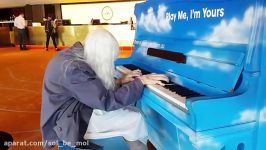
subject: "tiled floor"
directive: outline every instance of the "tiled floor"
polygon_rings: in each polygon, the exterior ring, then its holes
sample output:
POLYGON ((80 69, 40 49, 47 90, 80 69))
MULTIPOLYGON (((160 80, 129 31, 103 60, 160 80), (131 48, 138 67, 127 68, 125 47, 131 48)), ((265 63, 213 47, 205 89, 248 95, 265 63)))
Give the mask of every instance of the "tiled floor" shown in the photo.
MULTIPOLYGON (((41 141, 40 122, 41 92, 42 82, 44 71, 48 62, 57 52, 52 49, 46 52, 43 47, 29 47, 29 50, 25 51, 21 51, 17 48, 10 47, 12 48, 0 48, 0 131, 5 131, 11 134, 16 142, 21 142, 19 146, 12 146, 11 150, 38 150, 43 148, 40 146, 25 146, 24 143, 29 144, 37 144, 41 141), (34 142, 36 143, 29 143, 34 142)), ((128 51, 123 51, 120 56, 125 57, 131 53, 128 51)))

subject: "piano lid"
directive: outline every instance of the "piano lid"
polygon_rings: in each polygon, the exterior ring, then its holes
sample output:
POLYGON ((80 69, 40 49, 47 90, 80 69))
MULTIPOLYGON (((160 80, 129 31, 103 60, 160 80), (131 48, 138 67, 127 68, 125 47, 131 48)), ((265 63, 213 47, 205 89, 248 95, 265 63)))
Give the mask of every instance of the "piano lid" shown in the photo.
POLYGON ((143 66, 145 68, 151 68, 151 70, 158 70, 162 72, 175 74, 219 90, 227 92, 231 92, 235 88, 236 84, 245 65, 245 60, 248 50, 249 42, 252 26, 252 19, 254 15, 254 5, 251 0, 244 0, 245 2, 238 0, 219 0, 199 1, 189 1, 189 5, 186 0, 174 0, 160 1, 150 0, 146 2, 135 5, 135 13, 137 20, 137 27, 134 44, 135 48, 132 58, 135 65, 143 66), (175 57, 185 58, 185 62, 179 63, 168 58, 173 59, 172 54, 179 54, 175 57), (158 57, 158 51, 163 51, 169 55, 163 58, 158 57), (155 55, 150 55, 150 49, 158 50, 155 55))

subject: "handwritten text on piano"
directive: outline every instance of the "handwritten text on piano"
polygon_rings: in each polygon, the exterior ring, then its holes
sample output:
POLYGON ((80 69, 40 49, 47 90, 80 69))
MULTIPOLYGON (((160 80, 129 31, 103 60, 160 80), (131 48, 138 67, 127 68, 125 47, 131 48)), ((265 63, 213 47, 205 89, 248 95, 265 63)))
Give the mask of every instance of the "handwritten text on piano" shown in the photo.
POLYGON ((179 20, 185 20, 194 19, 198 19, 203 17, 204 18, 214 18, 223 17, 224 15, 224 8, 211 9, 207 8, 202 8, 202 10, 198 10, 192 9, 188 12, 181 10, 180 9, 177 13, 167 12, 166 13, 166 19, 170 21, 176 21, 176 19, 179 20))

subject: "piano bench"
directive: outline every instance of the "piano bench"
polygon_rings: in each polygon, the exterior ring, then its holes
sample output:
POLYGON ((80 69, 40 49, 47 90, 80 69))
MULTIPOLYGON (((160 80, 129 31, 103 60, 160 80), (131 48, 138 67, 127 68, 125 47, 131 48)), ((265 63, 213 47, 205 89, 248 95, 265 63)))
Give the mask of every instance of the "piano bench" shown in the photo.
MULTIPOLYGON (((92 139, 89 141, 93 144, 95 144, 95 147, 99 147, 98 149, 96 148, 95 150, 129 150, 129 146, 128 148, 127 144, 122 137, 111 137, 113 138, 97 139, 92 139)), ((69 146, 65 145, 64 144, 60 142, 58 146, 58 150, 76 150, 76 149, 69 146)))

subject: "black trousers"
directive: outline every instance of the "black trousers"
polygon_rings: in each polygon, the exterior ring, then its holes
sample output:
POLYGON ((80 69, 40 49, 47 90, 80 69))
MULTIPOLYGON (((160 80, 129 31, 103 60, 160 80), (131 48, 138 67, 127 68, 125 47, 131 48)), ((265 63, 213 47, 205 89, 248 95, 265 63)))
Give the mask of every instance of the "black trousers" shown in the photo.
POLYGON ((26 33, 26 29, 18 29, 18 38, 21 50, 22 48, 26 48, 26 42, 27 38, 26 33))
POLYGON ((51 36, 53 43, 54 47, 57 48, 57 44, 55 38, 56 34, 53 32, 46 32, 46 48, 48 48, 50 39, 51 36))

